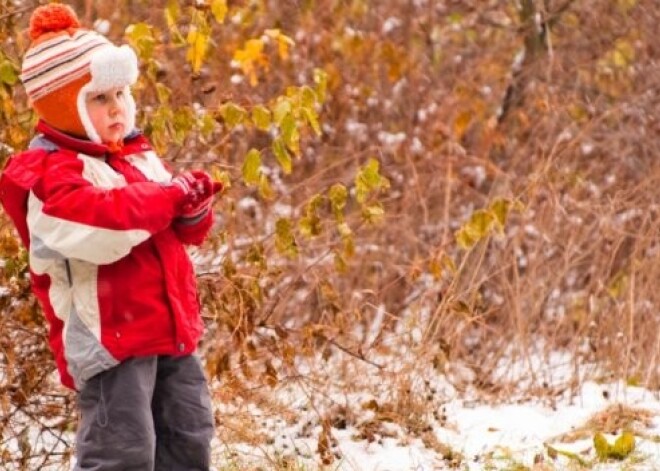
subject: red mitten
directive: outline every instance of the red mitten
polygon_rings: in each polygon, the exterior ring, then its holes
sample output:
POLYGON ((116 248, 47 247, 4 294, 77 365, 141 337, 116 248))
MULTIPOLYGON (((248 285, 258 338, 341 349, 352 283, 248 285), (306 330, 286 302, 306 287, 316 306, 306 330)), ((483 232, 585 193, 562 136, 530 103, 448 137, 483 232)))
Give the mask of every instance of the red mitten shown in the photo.
POLYGON ((222 183, 214 182, 208 173, 200 170, 192 170, 194 171, 185 172, 173 180, 174 183, 185 185, 188 190, 184 199, 180 212, 180 217, 188 221, 196 221, 202 218, 206 213, 211 208, 214 194, 222 190, 223 186, 222 183), (177 179, 179 183, 175 182, 177 179))
POLYGON ((212 187, 213 194, 216 194, 222 191, 224 187, 223 183, 218 181, 214 181, 212 182, 213 188, 212 187))
POLYGON ((180 217, 187 219, 196 219, 202 216, 209 210, 212 205, 213 195, 211 195, 200 200, 193 201, 189 201, 184 204, 181 210, 180 217))
POLYGON ((197 182, 196 188, 203 197, 211 196, 223 190, 223 184, 220 182, 213 181, 210 175, 204 171, 196 170, 189 172, 196 178, 197 182))
POLYGON ((187 171, 183 172, 176 177, 172 179, 172 183, 180 188, 187 199, 194 198, 194 195, 198 192, 197 188, 199 184, 196 176, 191 172, 187 171))
POLYGON ((203 171, 199 170, 194 170, 189 173, 195 178, 195 182, 194 189, 197 195, 200 200, 213 195, 213 183, 211 178, 209 174, 203 171))

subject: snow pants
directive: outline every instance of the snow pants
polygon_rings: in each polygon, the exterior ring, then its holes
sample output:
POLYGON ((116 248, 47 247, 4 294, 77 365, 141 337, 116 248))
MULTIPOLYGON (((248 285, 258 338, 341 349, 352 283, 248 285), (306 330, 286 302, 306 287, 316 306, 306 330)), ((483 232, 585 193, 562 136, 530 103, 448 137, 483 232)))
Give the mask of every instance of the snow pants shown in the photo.
POLYGON ((180 357, 156 356, 133 358, 95 376, 86 382, 78 394, 79 422, 76 440, 76 471, 208 471, 210 466, 210 442, 214 433, 214 423, 208 386, 199 359, 193 355, 180 357))

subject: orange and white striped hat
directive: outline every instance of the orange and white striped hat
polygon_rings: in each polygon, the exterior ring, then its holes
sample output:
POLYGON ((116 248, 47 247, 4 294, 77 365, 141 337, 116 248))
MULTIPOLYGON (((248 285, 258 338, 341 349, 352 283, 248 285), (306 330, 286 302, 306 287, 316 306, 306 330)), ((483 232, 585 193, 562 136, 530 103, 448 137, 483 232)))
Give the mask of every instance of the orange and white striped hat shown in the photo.
POLYGON ((85 99, 87 93, 102 91, 115 87, 124 87, 128 122, 126 128, 127 135, 133 130, 135 123, 135 103, 128 87, 136 82, 138 75, 137 57, 129 46, 116 47, 100 34, 82 28, 74 11, 67 5, 52 3, 35 9, 30 19, 30 36, 32 42, 24 57, 20 76, 33 107, 41 118, 56 129, 100 143, 101 139, 93 126, 86 110, 85 99))

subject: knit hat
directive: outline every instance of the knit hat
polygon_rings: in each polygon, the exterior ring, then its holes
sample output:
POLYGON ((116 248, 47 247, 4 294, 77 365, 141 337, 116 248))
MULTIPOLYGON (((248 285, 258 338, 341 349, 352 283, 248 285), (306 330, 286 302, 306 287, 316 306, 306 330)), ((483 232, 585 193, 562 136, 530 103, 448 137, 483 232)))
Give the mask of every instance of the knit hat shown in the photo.
POLYGON ((21 78, 31 103, 38 115, 51 126, 66 133, 88 138, 94 142, 101 143, 101 138, 92 123, 87 112, 85 100, 87 93, 102 92, 114 87, 124 87, 123 97, 125 101, 127 117, 126 136, 132 131, 135 125, 136 106, 129 87, 136 82, 138 75, 137 57, 129 46, 116 47, 103 36, 93 31, 81 28, 75 12, 67 5, 52 3, 35 9, 30 19, 30 37, 32 42, 23 60, 21 78))

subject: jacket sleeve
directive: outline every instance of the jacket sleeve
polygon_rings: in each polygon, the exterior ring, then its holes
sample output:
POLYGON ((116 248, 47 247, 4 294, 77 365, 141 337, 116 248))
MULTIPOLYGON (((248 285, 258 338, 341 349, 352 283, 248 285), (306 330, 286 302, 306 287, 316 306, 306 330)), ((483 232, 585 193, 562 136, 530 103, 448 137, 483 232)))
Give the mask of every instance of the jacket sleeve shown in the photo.
POLYGON ((101 265, 115 262, 128 254, 133 247, 141 243, 154 234, 169 227, 184 196, 183 191, 174 185, 151 182, 138 182, 115 188, 96 187, 83 177, 84 165, 79 159, 64 158, 51 165, 33 189, 28 200, 28 224, 33 252, 41 250, 54 256, 78 259, 101 265))
POLYGON ((206 238, 213 224, 214 217, 212 209, 210 209, 200 217, 192 219, 184 218, 176 218, 173 222, 172 227, 178 239, 184 244, 200 246, 206 238))

